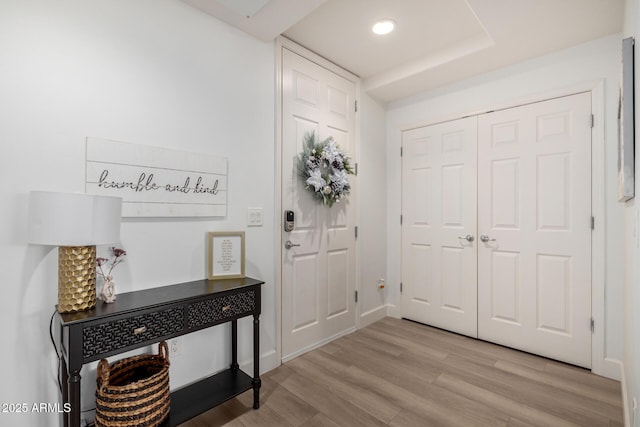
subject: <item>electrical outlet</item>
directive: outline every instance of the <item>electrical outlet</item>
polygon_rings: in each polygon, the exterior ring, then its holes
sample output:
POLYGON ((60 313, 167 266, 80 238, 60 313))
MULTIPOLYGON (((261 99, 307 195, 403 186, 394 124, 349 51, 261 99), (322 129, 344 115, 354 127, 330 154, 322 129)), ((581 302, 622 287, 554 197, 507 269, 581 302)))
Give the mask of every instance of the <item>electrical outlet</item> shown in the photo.
POLYGON ((385 279, 383 278, 379 278, 377 282, 377 287, 379 290, 383 290, 385 287, 385 279))
POLYGON ((180 338, 174 338, 170 340, 169 340, 168 344, 169 350, 169 360, 171 360, 176 357, 180 357, 182 352, 181 349, 181 342, 180 338))

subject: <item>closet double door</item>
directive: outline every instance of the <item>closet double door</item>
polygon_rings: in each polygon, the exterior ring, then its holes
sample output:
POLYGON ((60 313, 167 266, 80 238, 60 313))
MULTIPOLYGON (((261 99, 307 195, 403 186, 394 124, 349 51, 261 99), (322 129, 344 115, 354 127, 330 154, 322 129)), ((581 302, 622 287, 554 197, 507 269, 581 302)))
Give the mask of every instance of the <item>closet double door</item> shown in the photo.
POLYGON ((437 327, 585 367, 591 367, 591 93, 582 93, 404 131, 402 135, 402 286, 401 309, 403 317, 437 327))

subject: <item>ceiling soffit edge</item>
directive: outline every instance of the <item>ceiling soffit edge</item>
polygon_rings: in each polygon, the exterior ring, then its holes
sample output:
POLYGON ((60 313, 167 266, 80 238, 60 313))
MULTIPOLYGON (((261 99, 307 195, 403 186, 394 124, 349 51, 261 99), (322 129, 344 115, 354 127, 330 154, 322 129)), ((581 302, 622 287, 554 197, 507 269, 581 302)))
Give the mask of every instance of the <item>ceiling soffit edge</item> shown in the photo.
MULTIPOLYGON (((270 0, 253 15, 248 17, 239 13, 243 8, 235 6, 236 12, 217 0, 181 0, 189 5, 247 33, 252 36, 264 42, 271 42, 282 33, 313 11, 328 0, 270 0)), ((249 1, 247 7, 253 7, 249 1)), ((258 5, 253 5, 254 10, 258 5)))
POLYGON ((454 44, 431 55, 425 58, 405 64, 390 70, 370 77, 364 80, 363 84, 365 91, 374 91, 392 85, 397 82, 437 68, 462 58, 495 46, 495 41, 487 34, 475 36, 454 44))

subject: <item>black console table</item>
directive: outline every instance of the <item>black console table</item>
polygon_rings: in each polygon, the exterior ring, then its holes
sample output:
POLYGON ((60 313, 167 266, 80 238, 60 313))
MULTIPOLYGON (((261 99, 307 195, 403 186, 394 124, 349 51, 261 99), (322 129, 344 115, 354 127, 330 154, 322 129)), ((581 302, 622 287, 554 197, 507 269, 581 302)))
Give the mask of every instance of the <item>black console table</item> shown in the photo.
POLYGON ((94 309, 76 313, 59 314, 61 328, 60 335, 61 360, 60 371, 63 404, 70 403, 71 411, 63 415, 64 427, 80 427, 80 371, 83 365, 90 362, 223 323, 232 322, 232 363, 228 369, 171 393, 171 408, 169 417, 163 426, 175 426, 215 406, 248 390, 253 388, 253 408, 258 409, 261 381, 259 375, 259 317, 261 310, 261 286, 265 282, 250 278, 241 279, 201 280, 145 290, 119 294, 115 303, 107 304, 99 301, 94 309), (253 315, 253 378, 240 370, 237 359, 237 318, 253 315))

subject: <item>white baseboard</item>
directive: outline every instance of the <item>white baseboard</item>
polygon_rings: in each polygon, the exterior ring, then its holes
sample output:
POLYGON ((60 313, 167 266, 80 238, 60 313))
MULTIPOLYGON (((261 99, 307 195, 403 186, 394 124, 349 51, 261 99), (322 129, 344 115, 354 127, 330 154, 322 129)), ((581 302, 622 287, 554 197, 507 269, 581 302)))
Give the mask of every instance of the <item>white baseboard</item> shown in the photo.
POLYGON ((621 378, 620 383, 622 395, 623 410, 624 418, 624 427, 631 427, 635 421, 633 418, 632 408, 629 407, 629 403, 627 389, 625 373, 624 365, 622 361, 617 361, 619 369, 619 374, 621 378))
POLYGON ((388 309, 386 304, 381 306, 374 309, 361 314, 360 317, 359 328, 363 328, 387 316, 388 309))
POLYGON ((620 381, 623 407, 624 421, 624 427, 631 427, 635 421, 634 418, 633 410, 629 405, 625 373, 624 365, 623 362, 617 359, 609 358, 605 358, 599 372, 593 371, 592 372, 598 375, 606 377, 611 379, 620 381))
POLYGON ((398 305, 392 304, 387 304, 387 315, 390 317, 398 318, 399 320, 402 316, 401 315, 400 307, 398 305))
MULTIPOLYGON (((333 336, 304 348, 289 355, 282 357, 282 363, 285 363, 305 353, 320 347, 336 339, 356 331, 356 328, 351 328, 333 336)), ((387 316, 388 316, 388 305, 383 305, 372 310, 366 312, 360 315, 359 324, 359 328, 363 328, 387 316)), ((280 365, 277 360, 277 354, 274 353, 269 355, 272 360, 263 362, 262 360, 266 359, 266 355, 261 355, 261 364, 265 362, 265 368, 270 367, 265 372, 274 368, 280 365)))
MULTIPOLYGON (((275 348, 267 352, 260 355, 260 375, 261 375, 274 369, 280 365, 275 348)), ((253 360, 251 359, 239 363, 240 367, 245 373, 249 374, 253 374, 253 360)))
POLYGON ((619 381, 622 381, 622 363, 620 360, 611 358, 604 358, 601 368, 600 372, 593 371, 595 374, 619 381))
POLYGON ((278 355, 274 348, 272 350, 266 353, 261 355, 260 360, 260 373, 261 375, 274 369, 281 364, 278 358, 278 355))
POLYGON ((286 363, 286 362, 295 358, 305 353, 320 347, 342 336, 344 336, 356 331, 355 327, 348 329, 328 338, 297 351, 282 358, 282 363, 286 363))

